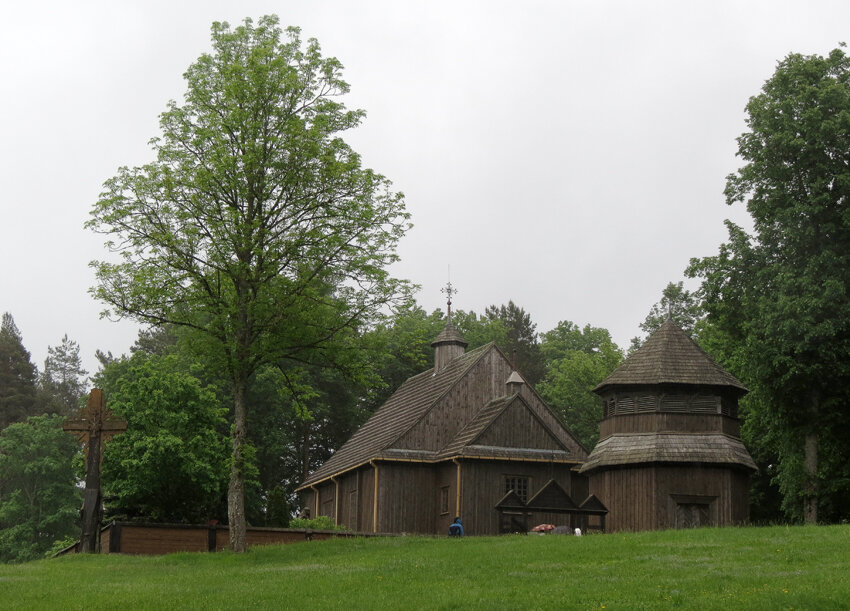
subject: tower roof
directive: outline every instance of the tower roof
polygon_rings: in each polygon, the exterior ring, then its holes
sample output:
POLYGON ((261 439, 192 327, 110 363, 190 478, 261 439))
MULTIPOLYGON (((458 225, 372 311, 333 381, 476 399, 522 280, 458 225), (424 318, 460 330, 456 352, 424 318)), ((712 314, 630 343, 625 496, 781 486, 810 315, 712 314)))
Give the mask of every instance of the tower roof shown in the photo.
POLYGON ((448 320, 443 330, 431 344, 432 347, 436 347, 440 345, 449 344, 457 344, 462 345, 465 349, 468 344, 457 329, 454 326, 450 320, 448 320))
POLYGON ((706 353, 677 325, 669 319, 650 336, 644 344, 598 385, 593 390, 598 393, 610 386, 671 384, 683 384, 732 387, 742 394, 749 392, 738 379, 719 365, 706 353))

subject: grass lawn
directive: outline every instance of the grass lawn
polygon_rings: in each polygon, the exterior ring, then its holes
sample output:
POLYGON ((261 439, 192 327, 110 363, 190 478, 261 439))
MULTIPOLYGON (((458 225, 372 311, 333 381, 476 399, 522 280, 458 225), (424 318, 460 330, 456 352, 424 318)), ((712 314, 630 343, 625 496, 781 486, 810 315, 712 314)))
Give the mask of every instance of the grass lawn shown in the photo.
POLYGON ((662 609, 674 607, 698 609, 850 609, 850 526, 706 529, 584 536, 534 536, 468 537, 464 539, 405 537, 338 540, 253 548, 243 556, 226 553, 177 554, 161 557, 139 557, 115 555, 75 556, 0 567, 0 606, 5 609, 248 609, 662 609))

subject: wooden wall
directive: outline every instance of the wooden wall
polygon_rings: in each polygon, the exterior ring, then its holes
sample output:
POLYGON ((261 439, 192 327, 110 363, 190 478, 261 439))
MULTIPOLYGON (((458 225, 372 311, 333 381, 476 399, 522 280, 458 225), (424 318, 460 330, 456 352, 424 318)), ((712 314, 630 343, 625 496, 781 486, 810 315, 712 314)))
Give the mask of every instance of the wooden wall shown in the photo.
MULTIPOLYGON (((324 515, 334 519, 336 525, 344 525, 351 530, 361 532, 373 532, 373 514, 375 469, 370 464, 346 473, 332 480, 327 480, 316 485, 319 496, 319 511, 316 513, 316 492, 311 488, 302 491, 302 501, 305 507, 309 507, 312 517, 324 515)), ((378 467, 381 472, 386 464, 379 462, 378 467)))
POLYGON ((738 438, 740 437, 740 424, 738 420, 721 414, 696 414, 655 412, 655 413, 616 415, 609 417, 602 421, 600 427, 600 439, 604 439, 614 433, 644 433, 660 431, 703 432, 720 432, 738 438))
MULTIPOLYGON (((458 514, 457 464, 450 461, 434 464, 410 462, 384 462, 378 461, 378 508, 377 533, 447 534, 449 525, 458 514), (441 512, 441 490, 447 488, 447 512, 441 512)), ((530 477, 529 499, 551 479, 555 479, 573 499, 576 504, 583 502, 589 494, 587 479, 573 470, 571 465, 544 462, 494 461, 465 459, 460 462, 461 479, 460 514, 469 535, 499 535, 499 516, 494 506, 505 495, 504 480, 505 475, 530 477)), ((340 495, 339 506, 335 501, 337 483, 327 482, 318 485, 321 505, 328 508, 339 507, 339 522, 351 530, 373 533, 374 467, 368 466, 338 479, 340 495), (353 498, 358 502, 356 523, 347 519, 353 498)), ((540 515, 533 519, 570 526, 569 515, 540 515)), ((304 492, 304 501, 313 507, 312 489, 304 492)), ((321 514, 335 517, 332 512, 321 514)))
POLYGON ((435 465, 418 463, 379 463, 378 522, 378 532, 389 533, 404 533, 433 534, 435 530, 438 490, 435 484, 435 465))
POLYGON ((502 412, 499 416, 475 443, 479 445, 489 445, 501 447, 520 448, 528 448, 552 450, 563 450, 562 445, 544 426, 521 400, 515 399, 511 405, 502 412))
POLYGON ((593 472, 589 477, 590 489, 609 510, 606 527, 610 531, 631 531, 673 528, 677 526, 676 517, 677 503, 690 501, 708 504, 711 526, 727 526, 747 523, 749 516, 748 475, 741 470, 708 466, 679 466, 647 465, 593 472))
POLYGON ((470 372, 457 382, 440 402, 436 405, 407 433, 393 446, 397 448, 437 451, 443 448, 456 436, 457 432, 471 420, 479 410, 494 398, 506 396, 507 392, 506 382, 511 372, 511 366, 498 350, 492 348, 474 365, 470 372))
MULTIPOLYGON (((551 479, 559 483, 578 505, 587 497, 579 498, 572 497, 578 491, 573 491, 573 480, 582 477, 572 474, 569 465, 540 462, 479 461, 467 460, 461 462, 462 498, 461 514, 465 531, 471 535, 499 535, 499 514, 494 507, 504 495, 504 475, 524 476, 531 478, 529 489, 529 499, 551 479), (464 484, 475 481, 475 486, 464 484)), ((549 523, 569 525, 569 516, 561 514, 556 515, 538 514, 535 518, 549 523)))
POLYGON ((457 479, 457 465, 452 462, 446 462, 435 465, 435 519, 434 534, 447 534, 449 526, 458 514, 457 507, 458 496, 457 479), (448 500, 447 512, 440 512, 440 496, 442 488, 447 488, 448 500))

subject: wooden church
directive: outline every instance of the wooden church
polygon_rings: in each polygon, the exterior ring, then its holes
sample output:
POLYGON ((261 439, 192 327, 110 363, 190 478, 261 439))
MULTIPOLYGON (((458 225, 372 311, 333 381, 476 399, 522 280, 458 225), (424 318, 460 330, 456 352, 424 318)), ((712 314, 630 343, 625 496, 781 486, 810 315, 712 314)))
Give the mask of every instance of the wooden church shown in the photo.
POLYGON ((353 530, 364 532, 444 534, 456 515, 462 517, 467 533, 477 535, 521 531, 540 523, 604 530, 639 530, 743 523, 748 520, 748 475, 756 467, 740 439, 736 402, 747 390, 709 357, 675 323, 667 322, 595 389, 604 404, 599 443, 589 455, 494 343, 466 352, 466 343, 452 324, 450 320, 434 342, 434 367, 405 381, 387 401, 330 459, 310 475, 298 490, 313 516, 325 515, 353 530))
POLYGON ((354 530, 365 532, 445 534, 456 515, 462 518, 467 534, 495 534, 526 529, 541 522, 600 527, 606 511, 587 493, 587 478, 577 473, 588 453, 515 369, 502 351, 493 342, 466 353, 466 343, 450 321, 434 342, 434 367, 407 380, 367 422, 298 488, 313 516, 326 515, 354 530))

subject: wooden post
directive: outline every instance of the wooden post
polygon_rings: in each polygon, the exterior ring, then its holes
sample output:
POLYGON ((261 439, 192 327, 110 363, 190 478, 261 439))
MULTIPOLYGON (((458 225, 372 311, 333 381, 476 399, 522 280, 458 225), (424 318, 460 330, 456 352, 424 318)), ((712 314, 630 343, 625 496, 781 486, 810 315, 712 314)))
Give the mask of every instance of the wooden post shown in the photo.
POLYGON ((102 389, 93 389, 90 394, 86 406, 79 411, 77 415, 69 417, 63 424, 63 431, 77 435, 78 439, 85 444, 87 462, 82 519, 82 530, 79 549, 79 553, 95 553, 99 551, 99 537, 102 518, 100 472, 102 457, 102 445, 113 436, 126 430, 127 424, 125 420, 117 417, 106 408, 102 389))

